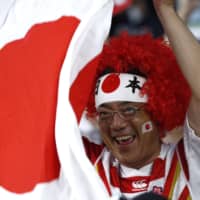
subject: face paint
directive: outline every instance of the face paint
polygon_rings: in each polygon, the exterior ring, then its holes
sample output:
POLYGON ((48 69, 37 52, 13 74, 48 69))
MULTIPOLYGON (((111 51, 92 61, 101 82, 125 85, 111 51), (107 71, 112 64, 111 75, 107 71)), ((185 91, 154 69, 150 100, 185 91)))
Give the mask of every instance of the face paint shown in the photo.
POLYGON ((151 132, 153 129, 153 125, 151 121, 149 121, 145 122, 142 126, 142 131, 143 135, 145 133, 151 132))

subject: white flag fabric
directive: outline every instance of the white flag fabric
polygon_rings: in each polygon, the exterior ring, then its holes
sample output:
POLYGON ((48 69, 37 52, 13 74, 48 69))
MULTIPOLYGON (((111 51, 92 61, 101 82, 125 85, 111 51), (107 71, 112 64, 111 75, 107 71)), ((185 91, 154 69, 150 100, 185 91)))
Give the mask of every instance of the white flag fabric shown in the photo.
POLYGON ((2 11, 0 15, 0 119, 0 155, 1 159, 0 172, 0 199, 5 200, 87 200, 99 200, 110 199, 101 181, 86 156, 84 150, 78 125, 87 101, 98 60, 98 56, 110 29, 113 5, 113 0, 9 0, 6 4, 1 0, 0 5, 2 11))
POLYGON ((133 4, 133 0, 114 0, 114 6, 113 15, 119 14, 120 13, 124 11, 133 4))

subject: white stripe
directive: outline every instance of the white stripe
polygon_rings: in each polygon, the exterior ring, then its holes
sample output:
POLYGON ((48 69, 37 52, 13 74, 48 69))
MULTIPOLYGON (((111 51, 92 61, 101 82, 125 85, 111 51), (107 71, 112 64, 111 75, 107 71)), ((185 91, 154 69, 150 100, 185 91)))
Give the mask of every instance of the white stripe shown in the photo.
POLYGON ((72 40, 61 72, 59 84, 59 90, 56 123, 56 138, 59 155, 63 169, 64 174, 67 178, 70 184, 71 190, 75 199, 91 200, 90 199, 100 200, 109 199, 108 195, 102 182, 99 178, 95 170, 86 157, 82 143, 80 133, 74 113, 69 102, 67 101, 69 93, 69 89, 77 74, 87 62, 100 52, 104 41, 108 33, 112 15, 112 9, 113 5, 112 1, 100 0, 88 1, 94 5, 93 9, 87 10, 87 14, 82 20, 72 40))

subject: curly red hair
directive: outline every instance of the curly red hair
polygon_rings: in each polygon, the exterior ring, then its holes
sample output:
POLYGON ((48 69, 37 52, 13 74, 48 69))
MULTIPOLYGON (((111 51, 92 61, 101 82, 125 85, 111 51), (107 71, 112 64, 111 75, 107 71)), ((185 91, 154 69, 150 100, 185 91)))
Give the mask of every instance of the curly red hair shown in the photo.
MULTIPOLYGON (((191 95, 190 88, 182 74, 176 61, 176 59, 170 47, 165 44, 162 39, 155 39, 148 35, 142 35, 136 36, 125 34, 111 38, 109 42, 104 45, 103 51, 102 51, 95 81, 103 74, 107 71, 126 73, 128 73, 134 70, 138 71, 145 76, 147 80, 142 89, 142 92, 148 94, 148 102, 146 107, 154 119, 162 130, 166 130, 168 131, 183 124, 191 95)), ((91 93, 87 109, 88 114, 91 114, 95 112, 94 99, 94 93, 91 93)), ((94 87, 95 89, 95 82, 94 87)))

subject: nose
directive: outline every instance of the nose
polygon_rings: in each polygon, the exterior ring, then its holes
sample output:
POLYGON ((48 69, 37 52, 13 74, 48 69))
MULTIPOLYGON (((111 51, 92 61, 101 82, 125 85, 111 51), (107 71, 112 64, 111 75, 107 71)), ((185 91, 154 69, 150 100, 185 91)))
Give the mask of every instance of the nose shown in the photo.
POLYGON ((120 115, 120 113, 116 112, 112 114, 114 115, 113 116, 112 119, 110 123, 110 128, 114 130, 120 130, 124 128, 125 128, 126 124, 127 123, 125 119, 123 119, 120 115))

